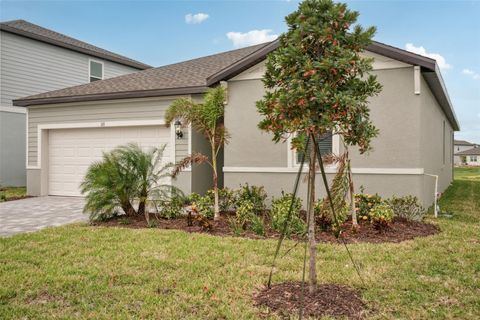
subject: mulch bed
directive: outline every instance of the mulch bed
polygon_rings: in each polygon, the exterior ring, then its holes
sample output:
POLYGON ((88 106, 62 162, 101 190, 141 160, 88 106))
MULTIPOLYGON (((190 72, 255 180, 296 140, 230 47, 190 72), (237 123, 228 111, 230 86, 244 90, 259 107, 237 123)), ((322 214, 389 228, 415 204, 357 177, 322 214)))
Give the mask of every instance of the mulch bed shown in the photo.
MULTIPOLYGON (((370 223, 361 223, 358 230, 355 233, 351 225, 351 221, 347 221, 343 226, 342 237, 346 243, 357 243, 366 242, 371 243, 400 242, 418 237, 423 237, 439 233, 440 229, 435 225, 428 223, 411 221, 404 219, 396 218, 387 230, 378 231, 370 223)), ((218 221, 210 221, 212 228, 211 230, 205 230, 196 223, 192 226, 188 226, 187 219, 183 217, 175 219, 157 219, 152 215, 150 219, 155 222, 155 228, 181 230, 188 232, 193 232, 206 233, 219 236, 236 236, 230 226, 229 219, 233 217, 233 213, 224 213, 218 221)), ((96 225, 112 227, 139 228, 148 228, 144 216, 137 216, 131 217, 119 216, 106 221, 93 223, 96 225)), ((245 231, 239 236, 243 237, 257 239, 278 239, 280 234, 276 231, 272 229, 267 229, 264 237, 256 234, 250 231, 245 231)), ((338 243, 342 242, 334 236, 332 232, 322 231, 318 230, 317 235, 317 241, 322 242, 338 243)), ((293 240, 298 240, 298 237, 293 236, 293 240)))
MULTIPOLYGON (((328 316, 337 318, 358 319, 364 319, 367 310, 366 305, 362 300, 358 291, 346 286, 333 284, 319 284, 314 292, 310 293, 308 289, 308 284, 305 284, 303 303, 303 315, 306 317, 312 317, 319 318, 323 316, 328 316)), ((254 297, 255 304, 258 306, 263 306, 285 318, 297 317, 302 303, 301 292, 302 290, 300 282, 286 282, 273 285, 270 289, 266 288, 257 293, 254 297)))
MULTIPOLYGON (((412 221, 402 218, 395 218, 388 228, 380 231, 374 228, 373 224, 367 223, 360 223, 358 231, 355 231, 352 227, 352 221, 347 221, 343 226, 342 237, 346 243, 357 243, 361 242, 376 243, 380 243, 391 242, 396 243, 413 239, 417 237, 424 237, 436 234, 440 232, 439 227, 433 224, 422 222, 412 221)), ((340 240, 336 239, 332 233, 328 232, 321 232, 319 235, 319 240, 323 242, 341 242, 340 240)))

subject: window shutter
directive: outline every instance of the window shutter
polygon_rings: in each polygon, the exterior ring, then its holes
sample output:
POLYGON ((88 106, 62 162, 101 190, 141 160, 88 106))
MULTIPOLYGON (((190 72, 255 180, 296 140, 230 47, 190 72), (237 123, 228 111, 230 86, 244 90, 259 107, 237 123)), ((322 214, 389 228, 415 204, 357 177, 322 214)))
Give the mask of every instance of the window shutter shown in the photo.
MULTIPOLYGON (((331 137, 333 137, 331 133, 328 133, 316 139, 320 150, 320 153, 322 156, 328 154, 332 152, 333 138, 331 137)), ((309 142, 309 145, 307 149, 307 153, 305 157, 305 161, 308 161, 311 148, 311 142, 309 142)), ((301 163, 302 160, 302 156, 303 152, 297 152, 297 163, 301 163)))

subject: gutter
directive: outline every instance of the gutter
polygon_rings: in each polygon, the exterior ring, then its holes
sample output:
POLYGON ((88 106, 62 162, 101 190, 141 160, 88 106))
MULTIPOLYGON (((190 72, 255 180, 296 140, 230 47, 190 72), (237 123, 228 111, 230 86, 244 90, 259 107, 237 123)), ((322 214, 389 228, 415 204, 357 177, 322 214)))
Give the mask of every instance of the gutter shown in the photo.
POLYGON ((131 91, 108 93, 85 95, 70 96, 46 98, 30 99, 19 99, 13 100, 13 106, 28 106, 50 104, 60 103, 81 102, 91 101, 108 100, 116 99, 137 98, 151 97, 168 96, 205 93, 209 87, 201 86, 195 86, 193 87, 169 88, 163 89, 149 90, 131 91))

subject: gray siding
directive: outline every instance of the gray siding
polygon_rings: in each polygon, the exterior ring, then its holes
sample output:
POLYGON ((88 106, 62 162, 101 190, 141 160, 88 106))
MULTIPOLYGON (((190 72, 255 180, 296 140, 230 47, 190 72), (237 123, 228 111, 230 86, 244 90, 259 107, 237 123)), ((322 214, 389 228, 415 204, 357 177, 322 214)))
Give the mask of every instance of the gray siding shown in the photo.
MULTIPOLYGON (((35 106, 29 108, 28 117, 28 152, 29 166, 37 166, 38 128, 39 124, 79 123, 83 122, 104 121, 148 120, 159 119, 163 119, 165 111, 173 100, 175 98, 153 98, 151 99, 123 100, 96 102, 90 102, 70 104, 61 104, 45 106, 35 106)), ((180 159, 186 156, 188 151, 188 134, 185 129, 186 137, 183 139, 177 139, 176 150, 176 159, 180 159)))
MULTIPOLYGON (((89 83, 89 62, 90 56, 6 32, 0 31, 0 107, 12 107, 12 100, 31 95, 81 84, 89 83)), ((19 113, 13 116, 13 113, 1 112, 2 122, 2 136, 0 140, 0 181, 5 184, 12 185, 25 185, 26 179, 25 122, 26 118, 24 114, 19 113)), ((104 79, 138 71, 134 68, 92 57, 92 59, 104 62, 104 79)), ((36 143, 32 143, 31 155, 36 152, 36 143)))
POLYGON ((104 79, 138 71, 134 68, 99 59, 80 53, 2 31, 0 38, 0 68, 1 72, 0 81, 1 106, 11 106, 14 99, 89 82, 89 58, 104 62, 104 79))
MULTIPOLYGON (((163 119, 165 111, 171 103, 176 97, 163 97, 158 98, 132 99, 62 104, 29 107, 28 116, 28 152, 29 166, 34 167, 38 165, 37 161, 38 143, 38 126, 42 124, 86 123, 90 122, 111 121, 152 120, 159 119, 163 119)), ((45 194, 46 190, 46 186, 43 186, 45 177, 42 173, 42 169, 32 169, 27 170, 27 192, 32 195, 45 194)), ((175 152, 175 157, 178 161, 188 155, 188 130, 184 130, 185 135, 183 139, 176 139, 175 152)), ((190 192, 192 176, 190 172, 182 172, 174 183, 186 192, 190 192)))
POLYGON ((0 185, 17 186, 25 186, 26 175, 25 170, 25 149, 26 133, 25 114, 0 111, 0 185))

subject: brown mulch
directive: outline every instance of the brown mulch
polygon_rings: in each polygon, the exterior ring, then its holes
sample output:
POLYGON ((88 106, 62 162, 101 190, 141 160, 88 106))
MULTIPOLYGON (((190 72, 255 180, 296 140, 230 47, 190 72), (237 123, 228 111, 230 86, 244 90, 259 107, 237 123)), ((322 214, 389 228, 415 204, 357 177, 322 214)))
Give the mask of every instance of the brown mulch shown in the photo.
MULTIPOLYGON (((347 221, 343 226, 341 235, 346 243, 356 243, 360 242, 377 243, 391 242, 396 243, 413 239, 417 237, 424 237, 436 234, 441 231, 439 227, 433 224, 422 222, 412 221, 402 218, 395 218, 386 230, 376 230, 373 225, 369 223, 361 223, 358 230, 356 232, 352 227, 352 221, 347 221)), ((318 237, 321 242, 341 242, 330 232, 321 232, 318 237)))
MULTIPOLYGON (((312 317, 319 318, 323 316, 328 316, 337 318, 358 319, 364 319, 367 310, 366 305, 362 300, 358 291, 344 285, 328 284, 319 284, 314 292, 310 293, 308 289, 308 284, 305 284, 303 302, 303 315, 307 317, 312 317)), ((301 282, 286 282, 273 285, 270 289, 266 288, 257 293, 254 297, 255 304, 258 306, 263 306, 285 318, 297 317, 302 305, 301 290, 301 282)))
MULTIPOLYGON (((404 219, 396 218, 387 229, 381 231, 377 230, 369 223, 361 223, 356 233, 352 228, 351 221, 347 221, 343 226, 342 237, 346 243, 359 243, 363 242, 374 243, 380 243, 391 242, 396 243, 439 233, 440 229, 435 225, 428 223, 411 221, 404 219)), ((229 219, 233 218, 234 213, 223 213, 218 221, 210 221, 212 226, 211 230, 205 230, 196 223, 192 226, 188 226, 186 217, 171 219, 155 218, 152 214, 150 219, 155 222, 155 228, 181 230, 192 233, 206 233, 219 236, 236 236, 230 226, 229 219)), ((130 217, 118 216, 107 221, 99 222, 95 222, 94 225, 113 227, 138 228, 148 228, 144 215, 130 217)), ((260 236, 251 231, 245 231, 239 236, 243 237, 257 239, 278 239, 280 233, 267 227, 265 236, 260 236)), ((317 240, 321 242, 340 243, 341 241, 335 237, 332 232, 317 230, 317 240)), ((292 239, 297 240, 300 238, 292 235, 292 239)))

